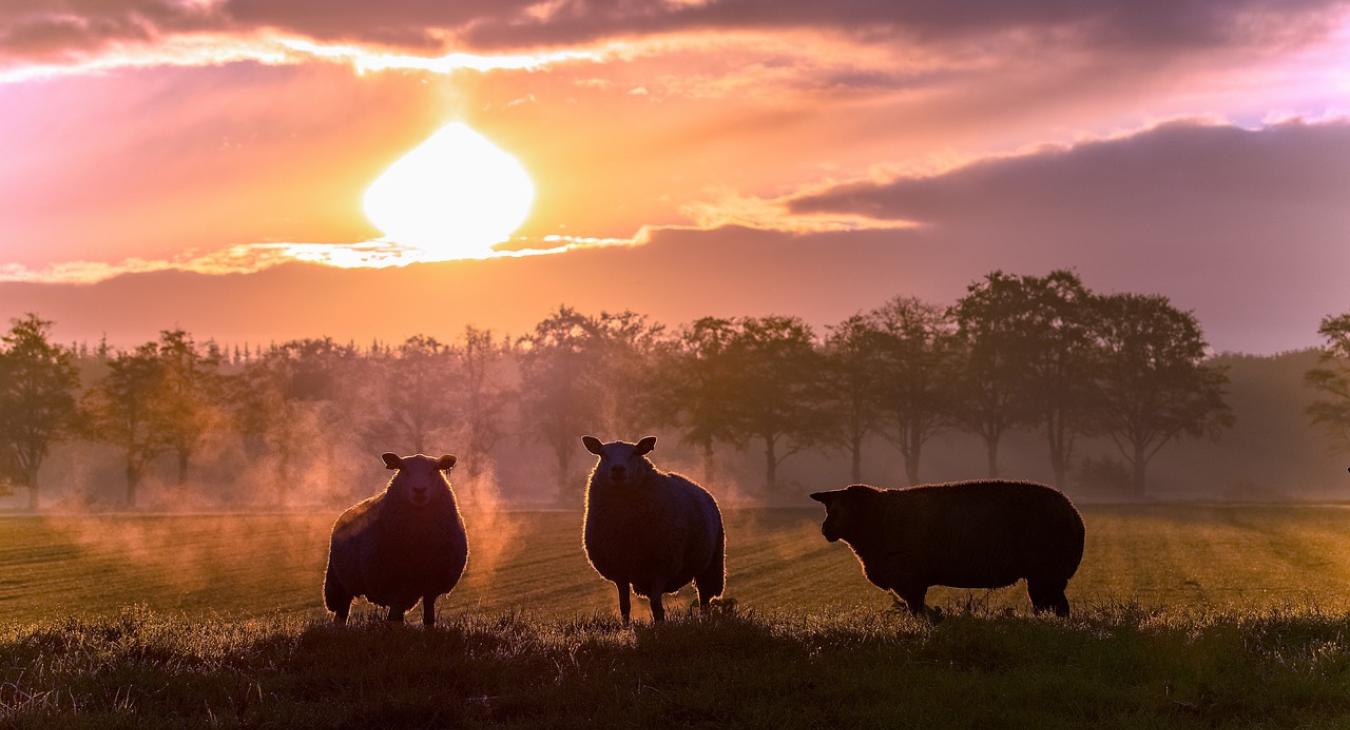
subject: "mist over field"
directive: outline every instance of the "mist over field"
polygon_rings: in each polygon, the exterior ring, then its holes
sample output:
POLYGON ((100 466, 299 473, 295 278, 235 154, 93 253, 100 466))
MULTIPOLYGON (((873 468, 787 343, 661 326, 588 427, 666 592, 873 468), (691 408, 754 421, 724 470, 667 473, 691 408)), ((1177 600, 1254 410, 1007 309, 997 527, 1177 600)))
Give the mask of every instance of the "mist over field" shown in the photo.
MULTIPOLYGON (((615 319, 566 310, 539 326, 574 327, 575 358, 549 380, 527 382, 521 368, 531 358, 529 337, 510 339, 480 329, 447 343, 420 336, 401 343, 340 343, 321 338, 267 346, 246 343, 227 346, 185 332, 181 345, 205 366, 188 399, 148 388, 145 403, 162 402, 191 440, 190 469, 182 481, 171 434, 145 434, 134 504, 128 503, 127 451, 90 431, 87 412, 72 412, 36 473, 43 509, 60 512, 138 510, 155 512, 329 510, 381 490, 388 477, 378 453, 454 453, 461 459, 451 478, 462 501, 471 508, 580 508, 580 489, 590 460, 577 439, 583 432, 629 441, 650 433, 662 438, 656 460, 663 467, 702 478, 707 470, 705 447, 687 438, 701 427, 686 404, 655 404, 654 399, 672 394, 689 365, 668 355, 689 325, 679 328, 625 314, 634 331, 600 336, 583 330, 615 319)), ((1149 462, 1146 494, 1131 485, 1127 455, 1107 433, 1083 424, 1061 483, 1047 457, 1044 428, 1023 413, 998 443, 1000 475, 1053 483, 1077 500, 1096 502, 1151 500, 1340 500, 1350 495, 1334 433, 1314 422, 1309 410, 1321 397, 1306 376, 1323 365, 1322 351, 1312 349, 1267 356, 1227 353, 1204 356, 1204 365, 1226 375, 1223 398, 1233 423, 1214 432, 1173 438, 1149 462)), ((803 506, 804 494, 853 482, 846 422, 831 401, 832 375, 820 369, 802 377, 821 402, 816 412, 784 416, 774 487, 765 485, 764 442, 748 428, 714 439, 714 475, 707 487, 728 505, 803 506)), ((925 434, 918 477, 929 482, 988 476, 986 443, 952 416, 925 434)), ((876 413, 861 432, 859 470, 862 481, 883 487, 910 484, 905 456, 884 413, 876 413)), ((120 350, 83 342, 70 349, 79 384, 71 396, 87 404, 120 350)), ((31 496, 16 473, 0 505, 22 510, 31 496)), ((821 358, 829 358, 831 327, 809 335, 821 358)), ((887 396, 878 390, 877 406, 884 411, 887 396)))

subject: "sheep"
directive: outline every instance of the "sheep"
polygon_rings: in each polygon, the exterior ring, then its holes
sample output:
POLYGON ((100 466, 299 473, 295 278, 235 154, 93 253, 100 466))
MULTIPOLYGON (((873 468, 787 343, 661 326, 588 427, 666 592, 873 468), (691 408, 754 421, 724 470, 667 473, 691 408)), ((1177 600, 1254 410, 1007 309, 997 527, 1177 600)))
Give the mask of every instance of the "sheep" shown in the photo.
POLYGON ((990 480, 918 486, 906 489, 881 490, 863 484, 844 489, 812 493, 809 497, 826 505, 827 515, 820 530, 828 542, 843 540, 851 547, 870 582, 899 596, 914 615, 924 613, 927 588, 936 585, 964 588, 1004 588, 1023 578, 1036 613, 1052 610, 1059 616, 1069 616, 1070 607, 1064 591, 1081 562, 1086 531, 1078 511, 1062 493, 1045 485, 1027 482, 990 480))
POLYGON ((346 509, 334 524, 323 590, 325 604, 339 626, 346 623, 351 602, 357 595, 388 609, 386 621, 403 622, 404 613, 421 600, 424 626, 435 624, 435 600, 455 588, 468 562, 467 533, 452 489, 445 475, 457 462, 453 454, 434 458, 420 454, 402 457, 386 452, 381 456, 387 468, 396 472, 383 492, 346 509))
POLYGON ((626 625, 630 617, 630 588, 648 599, 653 622, 664 622, 663 594, 676 592, 693 580, 697 588, 700 606, 705 609, 725 587, 725 534, 720 510, 713 496, 691 480, 677 474, 659 471, 647 457, 657 440, 651 435, 634 444, 620 441, 604 444, 592 435, 581 439, 589 452, 599 457, 586 486, 583 542, 588 561, 601 576, 616 585, 621 618, 626 625))

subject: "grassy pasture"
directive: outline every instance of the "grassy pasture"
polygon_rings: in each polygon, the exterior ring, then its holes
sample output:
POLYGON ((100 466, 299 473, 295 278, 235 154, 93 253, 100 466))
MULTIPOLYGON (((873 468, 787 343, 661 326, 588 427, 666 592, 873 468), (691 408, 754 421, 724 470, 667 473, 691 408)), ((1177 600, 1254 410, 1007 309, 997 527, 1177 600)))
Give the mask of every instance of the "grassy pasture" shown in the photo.
MULTIPOLYGON (((1076 613, 1070 621, 1031 617, 1022 587, 993 591, 934 591, 929 598, 946 616, 933 625, 894 612, 891 599, 865 582, 848 550, 819 537, 817 510, 750 510, 728 513, 730 605, 705 618, 682 616, 664 627, 647 626, 645 605, 635 605, 638 626, 617 624, 612 590, 592 573, 580 552, 578 513, 469 514, 472 557, 466 578, 440 609, 443 626, 434 631, 380 625, 371 607, 357 609, 358 625, 337 631, 323 622, 319 588, 331 515, 28 517, 0 518, 0 721, 9 726, 165 727, 502 726, 552 726, 965 727, 1346 727, 1350 716, 1350 511, 1339 505, 1144 505, 1086 507, 1087 555, 1068 592, 1076 613)), ((669 604, 683 614, 692 592, 669 604)))

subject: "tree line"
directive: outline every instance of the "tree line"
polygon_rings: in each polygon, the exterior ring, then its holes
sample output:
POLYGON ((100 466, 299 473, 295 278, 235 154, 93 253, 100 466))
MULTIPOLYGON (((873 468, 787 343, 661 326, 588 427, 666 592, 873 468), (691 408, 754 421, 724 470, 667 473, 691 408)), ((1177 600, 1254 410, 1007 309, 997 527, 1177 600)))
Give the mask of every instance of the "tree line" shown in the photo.
POLYGON ((705 317, 673 329, 632 311, 588 315, 562 305, 520 338, 469 327, 454 343, 416 335, 397 345, 338 343, 330 338, 302 339, 255 349, 225 348, 175 328, 133 349, 66 347, 51 342, 51 324, 32 314, 15 321, 0 347, 0 472, 37 502, 39 469, 55 442, 82 438, 115 447, 124 462, 127 504, 135 505, 138 488, 154 464, 167 464, 179 484, 187 483, 208 441, 229 437, 251 458, 275 463, 277 503, 286 504, 291 473, 339 446, 332 432, 375 450, 424 451, 451 433, 470 480, 490 466, 494 446, 511 434, 529 438, 547 449, 558 485, 579 484, 578 434, 602 430, 619 435, 674 431, 701 455, 704 480, 715 483, 725 449, 754 449, 762 455, 764 490, 780 490, 783 463, 805 449, 827 450, 848 458, 854 481, 862 481, 863 452, 882 439, 904 459, 904 482, 919 483, 925 445, 944 430, 978 436, 989 476, 1000 475, 999 446, 1012 430, 1038 431, 1057 484, 1065 483, 1081 439, 1106 438, 1118 449, 1136 494, 1145 494, 1148 464, 1160 450, 1182 438, 1216 434, 1234 421, 1225 400, 1226 374, 1208 362, 1208 347, 1196 318, 1158 295, 1095 293, 1070 270, 1027 276, 995 271, 972 283, 950 307, 901 296, 818 331, 796 316, 705 317))

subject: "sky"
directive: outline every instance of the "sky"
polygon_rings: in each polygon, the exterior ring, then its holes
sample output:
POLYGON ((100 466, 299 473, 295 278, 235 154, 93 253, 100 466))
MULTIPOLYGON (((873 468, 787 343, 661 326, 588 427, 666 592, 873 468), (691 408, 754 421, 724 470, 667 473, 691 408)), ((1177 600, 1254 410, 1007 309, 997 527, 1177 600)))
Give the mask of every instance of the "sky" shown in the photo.
MULTIPOLYGON (((821 327, 901 293, 950 303, 971 280, 997 268, 1026 274, 1073 267, 1095 290, 1160 292, 1199 317, 1215 349, 1264 353, 1315 345, 1318 320, 1350 304, 1350 33, 1350 3, 1328 0, 918 0, 907 2, 774 0, 578 0, 433 2, 429 0, 10 0, 0 5, 0 317, 35 311, 56 321, 59 337, 131 344, 174 325, 233 343, 318 335, 395 341, 419 331, 449 337, 469 323, 519 333, 562 303, 593 311, 632 308, 673 324, 704 315, 794 313, 821 327), (362 201, 375 179, 448 124, 465 124, 519 162, 534 186, 523 222, 505 241, 466 260, 392 237, 373 223, 362 201)), ((450 156, 431 190, 432 211, 451 230, 470 230, 491 174, 450 156)))

